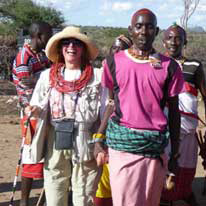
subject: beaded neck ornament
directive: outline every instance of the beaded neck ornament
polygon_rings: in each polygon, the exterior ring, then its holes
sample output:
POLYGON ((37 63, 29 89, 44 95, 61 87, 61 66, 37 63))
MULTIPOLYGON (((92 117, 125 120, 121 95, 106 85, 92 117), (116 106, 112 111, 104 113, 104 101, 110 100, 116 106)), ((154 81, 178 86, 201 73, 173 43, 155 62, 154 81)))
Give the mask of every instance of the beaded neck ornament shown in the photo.
POLYGON ((137 53, 137 52, 132 49, 134 48, 129 48, 128 51, 129 55, 130 55, 137 60, 148 60, 151 66, 155 68, 160 68, 161 66, 161 60, 159 55, 155 50, 153 47, 152 49, 148 51, 147 55, 143 55, 145 56, 138 54, 137 53))
POLYGON ((39 63, 41 64, 41 58, 39 57, 43 54, 40 52, 38 52, 34 49, 32 47, 29 43, 26 44, 27 46, 30 50, 36 57, 39 63))
POLYGON ((37 54, 38 52, 34 49, 33 48, 29 43, 25 44, 27 45, 32 52, 32 53, 37 54))
POLYGON ((179 64, 183 65, 186 60, 186 57, 182 56, 179 57, 175 59, 179 64))
POLYGON ((134 51, 134 49, 132 47, 128 49, 128 53, 134 58, 138 60, 149 60, 149 54, 153 51, 151 50, 149 51, 147 55, 142 55, 137 53, 137 51, 134 51))
MULTIPOLYGON (((186 60, 186 57, 182 56, 177 57, 175 58, 176 57, 171 57, 172 58, 176 61, 178 62, 178 63, 181 67, 182 69, 182 66, 186 60)), ((167 53, 166 51, 165 55, 169 57, 170 57, 168 51, 167 53)))

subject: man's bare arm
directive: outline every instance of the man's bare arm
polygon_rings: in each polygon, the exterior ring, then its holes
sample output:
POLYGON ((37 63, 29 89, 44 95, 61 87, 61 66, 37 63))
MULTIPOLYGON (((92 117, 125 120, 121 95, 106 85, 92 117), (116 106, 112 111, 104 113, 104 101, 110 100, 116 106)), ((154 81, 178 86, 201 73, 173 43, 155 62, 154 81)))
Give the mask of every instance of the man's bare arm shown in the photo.
MULTIPOLYGON (((110 117, 114 110, 114 96, 112 91, 110 89, 109 91, 109 101, 104 112, 103 117, 101 121, 100 127, 98 128, 97 133, 100 134, 105 134, 106 129, 107 127, 108 121, 110 117)), ((96 159, 99 153, 103 153, 106 154, 106 152, 102 143, 101 142, 97 142, 95 143, 94 154, 94 155, 96 159)), ((103 162, 100 163, 100 165, 104 163, 104 161, 102 160, 103 162)))

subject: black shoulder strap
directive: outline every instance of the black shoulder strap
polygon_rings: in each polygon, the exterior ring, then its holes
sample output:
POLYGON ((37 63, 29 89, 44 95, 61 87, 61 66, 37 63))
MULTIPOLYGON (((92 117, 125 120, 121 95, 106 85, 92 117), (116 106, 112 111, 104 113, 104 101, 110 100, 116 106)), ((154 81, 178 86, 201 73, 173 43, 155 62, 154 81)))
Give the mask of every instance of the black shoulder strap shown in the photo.
POLYGON ((114 94, 115 110, 115 114, 112 118, 112 120, 118 124, 119 124, 121 117, 122 119, 122 114, 119 104, 120 106, 118 95, 120 91, 119 85, 118 85, 116 77, 116 65, 114 55, 109 55, 111 56, 107 56, 106 59, 107 64, 113 80, 114 85, 113 90, 114 94))
POLYGON ((106 60, 107 64, 112 76, 113 79, 115 71, 116 64, 115 66, 114 55, 110 55, 106 57, 106 60))
POLYGON ((117 82, 116 75, 116 65, 114 55, 110 55, 106 57, 107 64, 113 80, 114 85, 114 89, 113 87, 115 93, 118 93, 119 89, 119 86, 117 82))

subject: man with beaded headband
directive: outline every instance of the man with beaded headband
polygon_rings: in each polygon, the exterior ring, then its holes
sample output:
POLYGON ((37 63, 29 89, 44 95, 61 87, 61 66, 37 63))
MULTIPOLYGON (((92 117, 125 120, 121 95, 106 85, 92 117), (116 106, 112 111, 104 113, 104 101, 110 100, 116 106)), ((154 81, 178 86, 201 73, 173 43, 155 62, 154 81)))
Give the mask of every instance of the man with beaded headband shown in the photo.
MULTIPOLYGON (((44 22, 35 22, 31 24, 29 30, 29 34, 31 38, 31 43, 25 43, 22 49, 18 53, 14 61, 12 73, 13 73, 13 80, 16 86, 18 96, 21 115, 21 122, 22 134, 26 133, 26 129, 25 124, 28 118, 25 114, 25 107, 29 105, 30 99, 39 76, 41 72, 50 66, 49 60, 47 58, 43 50, 46 46, 47 41, 51 37, 52 33, 52 27, 48 23, 44 22)), ((20 206, 28 206, 30 202, 28 202, 33 180, 33 178, 43 178, 43 163, 34 164, 29 158, 29 154, 25 152, 25 149, 23 153, 22 164, 23 164, 22 169, 21 187, 22 193, 22 197, 21 201, 20 206)), ((31 117, 29 127, 31 132, 27 131, 28 137, 25 141, 24 149, 27 148, 31 141, 36 125, 36 119, 31 117)))
POLYGON ((158 33, 157 20, 155 14, 151 11, 147 9, 141 9, 132 16, 131 24, 128 29, 134 45, 128 49, 107 57, 103 72, 102 85, 109 89, 109 94, 110 100, 105 111, 103 119, 96 135, 99 140, 95 145, 95 156, 99 165, 104 164, 107 155, 100 140, 103 139, 106 128, 106 141, 109 148, 109 157, 110 181, 114 206, 123 206, 127 205, 134 206, 158 206, 160 201, 160 197, 166 173, 167 162, 164 150, 167 145, 169 136, 172 143, 172 150, 169 163, 169 170, 175 172, 177 166, 178 142, 180 123, 180 115, 178 111, 178 94, 184 90, 183 85, 183 78, 178 64, 173 60, 156 52, 153 46, 153 41, 158 33), (167 129, 167 119, 163 111, 166 101, 169 106, 169 132, 167 129))
POLYGON ((181 113, 181 119, 180 142, 180 156, 178 160, 179 168, 177 174, 175 178, 175 188, 170 191, 164 190, 162 195, 162 199, 167 200, 185 200, 189 205, 193 206, 197 206, 198 204, 192 191, 192 182, 194 178, 195 174, 197 161, 198 151, 198 143, 195 135, 198 124, 197 113, 197 108, 198 104, 197 100, 198 90, 199 90, 203 98, 204 104, 204 108, 206 104, 206 72, 203 68, 201 62, 194 59, 189 59, 183 56, 183 50, 187 43, 187 38, 185 30, 177 24, 174 24, 167 29, 164 33, 163 43, 166 50, 166 54, 176 60, 180 66, 184 77, 185 83, 186 92, 179 95, 179 109, 181 113))

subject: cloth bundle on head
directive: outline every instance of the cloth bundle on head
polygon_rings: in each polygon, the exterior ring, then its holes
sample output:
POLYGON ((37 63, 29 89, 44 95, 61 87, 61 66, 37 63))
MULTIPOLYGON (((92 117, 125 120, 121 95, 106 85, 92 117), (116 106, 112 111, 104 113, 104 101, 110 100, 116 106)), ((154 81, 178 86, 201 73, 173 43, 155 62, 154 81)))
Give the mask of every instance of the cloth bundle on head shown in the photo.
POLYGON ((127 47, 131 47, 133 43, 132 44, 132 40, 122 34, 115 39, 118 39, 124 42, 129 46, 127 47))
POLYGON ((94 60, 97 56, 98 54, 98 50, 97 48, 91 40, 85 33, 81 31, 81 29, 77 27, 70 26, 65 28, 62 31, 57 33, 50 38, 46 46, 46 49, 45 49, 47 57, 54 63, 57 63, 59 58, 59 50, 58 48, 60 40, 64 39, 73 38, 77 39, 83 42, 86 46, 88 54, 88 56, 90 60, 94 60))

